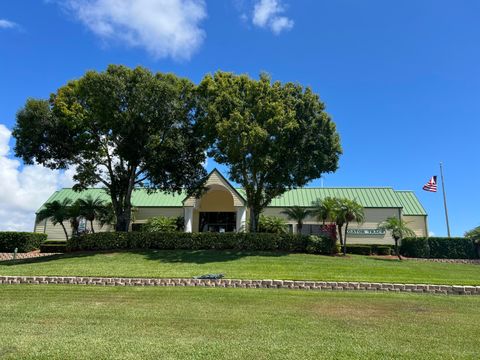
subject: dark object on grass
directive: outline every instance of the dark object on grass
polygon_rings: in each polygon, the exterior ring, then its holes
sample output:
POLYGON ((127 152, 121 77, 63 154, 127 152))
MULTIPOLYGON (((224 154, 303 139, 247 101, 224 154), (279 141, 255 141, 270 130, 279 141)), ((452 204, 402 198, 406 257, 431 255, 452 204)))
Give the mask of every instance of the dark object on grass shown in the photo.
POLYGON ((197 276, 192 277, 195 279, 220 279, 224 278, 225 274, 221 273, 219 274, 208 274, 197 276))

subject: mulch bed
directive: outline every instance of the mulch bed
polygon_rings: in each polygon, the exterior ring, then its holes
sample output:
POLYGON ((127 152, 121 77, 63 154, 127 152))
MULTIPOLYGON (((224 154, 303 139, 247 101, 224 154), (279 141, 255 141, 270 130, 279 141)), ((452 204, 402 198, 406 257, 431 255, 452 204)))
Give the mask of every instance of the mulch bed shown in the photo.
MULTIPOLYGON (((41 252, 37 250, 38 251, 34 251, 26 253, 18 253, 16 254, 16 258, 17 260, 24 259, 30 259, 48 256, 57 255, 59 254, 57 253, 41 253, 41 252)), ((12 253, 0 253, 0 261, 6 261, 13 260, 14 254, 12 253)))

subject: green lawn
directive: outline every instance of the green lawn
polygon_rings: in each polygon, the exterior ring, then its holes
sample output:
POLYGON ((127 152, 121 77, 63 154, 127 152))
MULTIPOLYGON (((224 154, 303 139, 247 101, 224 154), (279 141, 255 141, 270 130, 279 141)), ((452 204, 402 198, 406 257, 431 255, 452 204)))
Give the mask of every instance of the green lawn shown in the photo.
POLYGON ((346 292, 312 292, 288 290, 263 290, 247 289, 91 287, 52 285, 10 285, 0 287, 0 358, 5 359, 268 359, 350 359, 357 358, 380 359, 472 359, 479 357, 478 336, 480 317, 480 297, 346 292))
POLYGON ((344 258, 302 254, 266 253, 251 253, 228 251, 155 251, 90 253, 81 253, 67 254, 51 258, 43 258, 32 260, 21 260, 14 264, 10 262, 0 262, 0 275, 43 275, 88 276, 151 277, 190 277, 207 273, 224 273, 229 278, 258 279, 280 279, 383 282, 480 285, 480 266, 471 264, 453 264, 426 262, 409 260, 383 259, 373 257, 355 256, 344 258))

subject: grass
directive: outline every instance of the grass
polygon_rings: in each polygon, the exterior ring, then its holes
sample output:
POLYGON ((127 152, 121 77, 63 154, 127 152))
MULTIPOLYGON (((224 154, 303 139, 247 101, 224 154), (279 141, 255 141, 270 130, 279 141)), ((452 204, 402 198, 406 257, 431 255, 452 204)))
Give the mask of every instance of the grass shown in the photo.
POLYGON ((480 298, 476 297, 344 292, 313 292, 280 290, 173 288, 88 287, 52 285, 10 285, 0 288, 0 358, 5 359, 241 359, 350 359, 354 358, 385 359, 399 358, 406 359, 472 359, 478 357, 478 333, 480 298))
POLYGON ((286 279, 340 281, 362 281, 381 282, 480 285, 480 266, 472 264, 453 264, 379 258, 363 256, 333 257, 303 254, 295 254, 260 252, 253 253, 229 251, 149 251, 108 252, 98 253, 91 252, 67 254, 31 260, 20 260, 15 263, 10 262, 0 262, 0 275, 19 275, 106 276, 131 277, 190 277, 207 273, 225 273, 227 278, 254 279, 286 279))

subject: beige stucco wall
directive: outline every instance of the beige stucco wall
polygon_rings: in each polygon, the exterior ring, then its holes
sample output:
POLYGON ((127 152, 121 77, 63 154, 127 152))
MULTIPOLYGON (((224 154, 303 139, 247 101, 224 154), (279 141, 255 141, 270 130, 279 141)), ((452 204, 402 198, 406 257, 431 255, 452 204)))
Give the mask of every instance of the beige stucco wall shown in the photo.
POLYGON ((173 217, 184 216, 184 211, 183 207, 165 207, 161 208, 149 207, 142 207, 137 209, 134 215, 134 223, 145 223, 149 218, 162 216, 167 217, 173 217))
POLYGON ((426 216, 421 215, 419 216, 403 216, 403 220, 407 222, 407 226, 414 231, 417 236, 428 236, 426 224, 426 216))
MULTIPOLYGON (((46 233, 48 236, 48 240, 66 240, 65 235, 62 226, 59 224, 55 225, 49 220, 45 220, 35 224, 34 231, 41 233, 46 233)), ((94 220, 94 232, 100 232, 111 231, 113 230, 111 226, 107 226, 100 227, 100 224, 94 220)), ((66 229, 69 236, 71 236, 72 230, 69 222, 68 221, 64 223, 66 229)), ((86 226, 89 231, 91 227, 90 222, 87 222, 86 226)))

